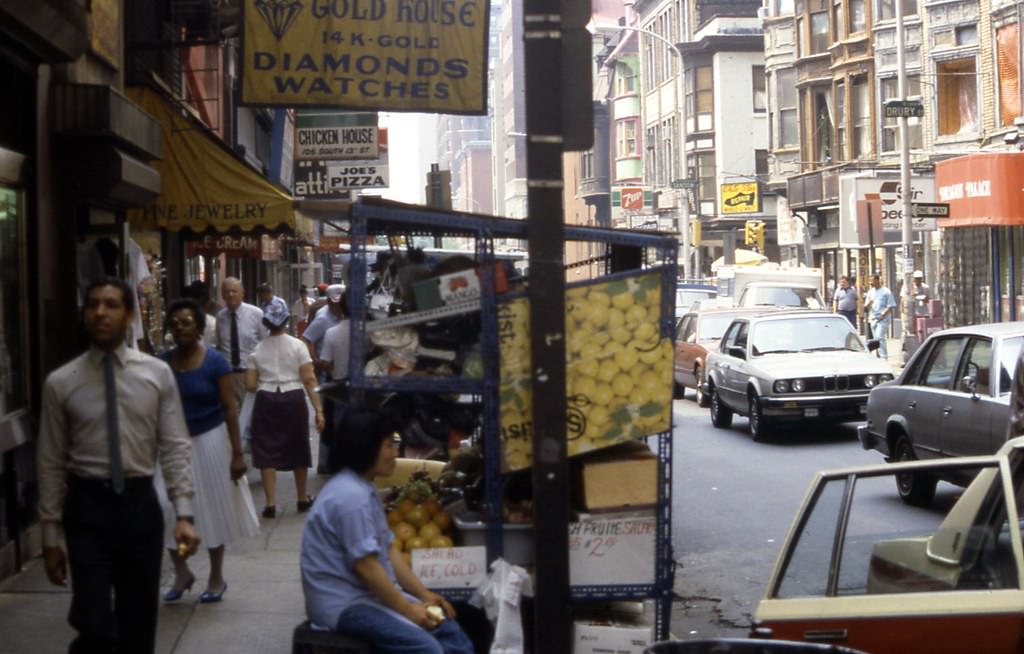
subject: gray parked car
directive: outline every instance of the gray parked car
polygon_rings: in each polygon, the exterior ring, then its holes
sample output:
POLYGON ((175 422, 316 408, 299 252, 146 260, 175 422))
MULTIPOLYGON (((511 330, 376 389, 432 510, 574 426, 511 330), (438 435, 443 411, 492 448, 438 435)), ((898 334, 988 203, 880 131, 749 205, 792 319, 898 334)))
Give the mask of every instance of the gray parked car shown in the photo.
MULTIPOLYGON (((865 449, 876 449, 892 461, 994 454, 1006 440, 1012 379, 1024 338, 1024 322, 1008 322, 949 329, 933 333, 915 353, 899 377, 892 382, 872 389, 868 403, 866 422, 858 428, 858 436, 865 449)), ((902 499, 909 504, 926 505, 932 502, 938 477, 909 473, 897 476, 897 488, 902 499)), ((965 480, 949 478, 951 482, 963 484, 965 480)))
POLYGON ((801 308, 735 318, 723 336, 718 349, 710 351, 707 361, 705 390, 711 400, 710 410, 712 425, 722 428, 730 426, 734 413, 748 416, 751 435, 758 441, 767 438, 778 423, 785 420, 798 421, 814 420, 834 423, 862 419, 865 410, 869 391, 874 385, 893 379, 893 371, 885 361, 870 353, 844 316, 801 308))

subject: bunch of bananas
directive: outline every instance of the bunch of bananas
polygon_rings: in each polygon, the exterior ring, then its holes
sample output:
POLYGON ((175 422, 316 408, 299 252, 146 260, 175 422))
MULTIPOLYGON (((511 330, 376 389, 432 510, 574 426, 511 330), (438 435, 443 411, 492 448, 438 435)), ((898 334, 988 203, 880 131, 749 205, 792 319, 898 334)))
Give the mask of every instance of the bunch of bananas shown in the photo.
MULTIPOLYGON (((667 430, 670 424, 673 356, 671 339, 660 335, 659 322, 661 315, 661 278, 659 273, 648 273, 627 278, 571 288, 566 296, 568 449, 570 456, 638 437, 667 430)), ((523 300, 521 305, 503 306, 499 314, 501 349, 501 412, 505 470, 528 468, 532 459, 532 431, 530 427, 530 403, 528 306, 523 300)))

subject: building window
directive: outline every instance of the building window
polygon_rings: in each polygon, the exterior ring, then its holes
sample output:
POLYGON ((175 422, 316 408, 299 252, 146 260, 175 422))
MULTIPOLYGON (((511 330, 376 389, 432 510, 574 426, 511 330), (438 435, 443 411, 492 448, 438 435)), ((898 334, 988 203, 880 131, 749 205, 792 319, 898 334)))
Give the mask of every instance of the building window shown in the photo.
POLYGON ((812 55, 826 52, 830 44, 828 6, 824 0, 810 0, 809 5, 809 28, 810 32, 809 39, 809 43, 810 47, 807 53, 812 55))
POLYGON ((872 121, 870 90, 866 77, 859 77, 852 80, 851 89, 850 110, 853 127, 853 159, 859 159, 869 156, 873 151, 871 143, 872 121))
POLYGON ((688 159, 688 166, 690 170, 688 176, 699 180, 698 193, 701 202, 713 201, 717 196, 715 156, 713 152, 698 152, 688 159))
POLYGON ((847 5, 849 18, 848 30, 850 34, 854 34, 864 31, 866 26, 865 9, 865 0, 849 0, 847 5))
POLYGON ((765 112, 767 106, 765 68, 763 65, 752 66, 753 110, 758 113, 765 112))
POLYGON ((618 97, 635 94, 636 90, 636 73, 634 69, 626 65, 618 65, 616 68, 616 75, 615 79, 616 87, 616 96, 618 97))
POLYGON ((25 335, 24 276, 24 207, 21 193, 11 188, 0 185, 0 260, 3 264, 0 268, 0 297, 4 298, 0 305, 0 416, 27 407, 27 384, 25 376, 29 369, 26 350, 23 341, 25 335))
POLYGON ((834 126, 833 110, 830 89, 814 89, 810 96, 814 119, 814 125, 812 137, 813 160, 816 165, 829 165, 833 160, 833 141, 832 141, 834 126))
POLYGON ((780 70, 775 74, 776 86, 776 95, 778 99, 779 121, 779 138, 777 146, 782 148, 799 146, 798 113, 798 96, 795 84, 795 70, 790 68, 780 70))
POLYGON ((769 173, 768 151, 761 149, 755 149, 755 176, 762 182, 767 180, 769 173))
POLYGON ((696 66, 687 77, 687 90, 686 107, 687 115, 696 118, 696 125, 692 131, 705 131, 713 129, 713 116, 714 106, 712 65, 696 66))
MULTIPOLYGON (((879 114, 882 118, 880 151, 885 152, 894 152, 899 149, 898 126, 898 120, 894 118, 884 118, 884 111, 880 109, 879 114)), ((885 100, 898 99, 898 82, 896 76, 880 79, 879 90, 879 107, 884 107, 885 100)), ((923 130, 919 119, 908 119, 908 148, 913 149, 921 149, 923 141, 923 130)), ((921 83, 919 75, 907 75, 907 97, 921 97, 921 83)))
POLYGON ((616 156, 621 158, 639 155, 638 145, 636 135, 637 123, 635 119, 629 119, 620 121, 616 124, 616 156))
POLYGON ((937 120, 938 134, 942 136, 975 133, 978 129, 977 87, 976 82, 977 77, 976 64, 974 58, 936 62, 937 108, 937 120))
POLYGON ((775 16, 779 16, 792 15, 794 12, 794 0, 774 0, 775 16))
POLYGON ((645 171, 644 178, 647 183, 653 185, 656 183, 656 178, 658 167, 656 145, 658 141, 658 136, 657 127, 645 130, 645 143, 646 153, 643 158, 645 171))
POLYGON ((1019 26, 1015 23, 1003 27, 996 30, 996 61, 997 87, 999 106, 999 126, 1012 126, 1015 118, 1021 115, 1019 26))
POLYGON ((835 116, 836 134, 835 153, 837 162, 846 160, 847 127, 846 94, 846 84, 841 81, 836 83, 835 90, 835 116))
POLYGON ((844 36, 842 29, 844 21, 843 17, 844 13, 843 8, 843 0, 833 0, 832 35, 833 42, 842 40, 844 36))
MULTIPOLYGON (((896 16, 895 11, 895 0, 878 0, 878 5, 877 15, 879 21, 894 20, 896 16)), ((918 0, 900 0, 904 18, 916 16, 918 12, 918 0)))

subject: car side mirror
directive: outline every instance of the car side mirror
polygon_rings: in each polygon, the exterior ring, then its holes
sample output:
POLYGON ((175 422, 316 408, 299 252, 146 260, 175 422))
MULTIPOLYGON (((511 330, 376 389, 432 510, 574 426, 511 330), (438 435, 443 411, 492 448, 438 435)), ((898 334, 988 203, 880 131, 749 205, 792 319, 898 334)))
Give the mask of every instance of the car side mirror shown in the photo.
POLYGON ((868 340, 866 345, 869 352, 874 352, 880 348, 880 340, 872 338, 868 340))
POLYGON ((746 359, 746 352, 744 347, 738 346, 733 345, 728 347, 728 354, 735 357, 742 359, 746 359))
POLYGON ((974 397, 977 397, 976 391, 977 387, 977 383, 976 378, 972 375, 966 375, 961 380, 961 391, 969 393, 974 397))

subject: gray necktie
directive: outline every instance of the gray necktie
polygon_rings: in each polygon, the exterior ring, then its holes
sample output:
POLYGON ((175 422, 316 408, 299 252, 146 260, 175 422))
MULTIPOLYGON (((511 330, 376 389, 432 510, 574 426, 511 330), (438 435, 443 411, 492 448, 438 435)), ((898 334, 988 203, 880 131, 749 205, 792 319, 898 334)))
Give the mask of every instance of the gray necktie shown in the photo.
POLYGON ((124 489, 124 474, 121 454, 118 418, 118 408, 116 383, 114 373, 115 358, 113 353, 108 353, 104 359, 104 375, 106 395, 108 443, 110 466, 110 471, 112 487, 116 494, 121 494, 124 489))

